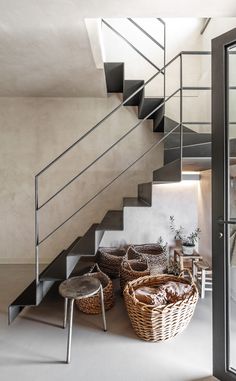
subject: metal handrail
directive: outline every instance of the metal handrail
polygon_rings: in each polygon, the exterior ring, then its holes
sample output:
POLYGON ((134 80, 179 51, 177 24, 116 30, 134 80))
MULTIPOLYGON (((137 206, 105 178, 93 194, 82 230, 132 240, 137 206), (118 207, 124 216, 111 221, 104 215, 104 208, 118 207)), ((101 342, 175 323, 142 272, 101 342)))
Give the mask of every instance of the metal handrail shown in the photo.
MULTIPOLYGON (((133 131, 146 120, 154 113, 157 111, 176 94, 182 89, 179 88, 174 92, 164 101, 153 110, 146 116, 141 120, 124 135, 119 139, 102 154, 92 163, 88 166, 90 167, 108 152, 113 148, 133 131)), ((75 212, 63 222, 59 225, 41 240, 37 241, 39 245, 45 241, 61 227, 67 222, 76 214, 88 204, 88 202, 87 202, 75 212)), ((170 133, 166 133, 162 140, 162 141, 170 135, 170 133)), ((98 195, 96 195, 90 200, 92 201, 98 195)), ((170 132, 174 131, 177 127, 173 128, 170 132)), ((81 176, 79 174, 77 177, 81 176)))
MULTIPOLYGON (((161 72, 158 72, 148 80, 133 93, 124 101, 121 103, 106 116, 97 124, 80 138, 71 146, 55 159, 36 175, 36 177, 38 177, 63 156, 87 136, 96 128, 101 124, 113 114, 121 107, 131 99, 139 92, 159 74, 161 72)), ((57 190, 54 194, 39 206, 38 209, 39 210, 45 206, 47 204, 60 193, 68 186, 72 183, 81 175, 94 164, 98 161, 100 157, 99 157, 86 167, 63 186, 57 190)), ((164 69, 167 67, 179 57, 184 53, 181 52, 169 61, 166 65, 164 69)), ((197 87, 182 87, 182 90, 186 90, 197 89, 202 90, 207 88, 200 87, 196 88, 197 87)), ((114 145, 111 146, 111 147, 104 152, 101 156, 101 157, 105 155, 114 145)), ((125 134, 121 140, 126 136, 125 134)))
POLYGON ((158 46, 163 50, 165 50, 165 47, 161 44, 152 36, 144 29, 135 21, 131 18, 128 18, 128 20, 140 30, 151 40, 158 46))
MULTIPOLYGON (((60 193, 68 186, 72 183, 86 171, 102 157, 112 149, 118 143, 122 140, 138 126, 145 119, 141 119, 143 120, 141 121, 120 138, 114 143, 105 151, 98 157, 81 171, 70 180, 63 186, 60 188, 51 196, 39 206, 38 205, 38 210, 42 209, 46 204, 47 204, 60 193)), ((150 113, 149 117, 150 116, 161 107, 158 106, 157 110, 155 109, 150 113)), ((166 100, 169 100, 172 96, 173 95, 166 97, 166 100)), ((127 99, 124 103, 128 101, 128 97, 127 99)), ((140 90, 138 89, 137 91, 139 92, 140 90)), ((145 85, 141 86, 144 87, 144 86, 145 85)), ((177 93, 176 91, 175 94, 177 93)))

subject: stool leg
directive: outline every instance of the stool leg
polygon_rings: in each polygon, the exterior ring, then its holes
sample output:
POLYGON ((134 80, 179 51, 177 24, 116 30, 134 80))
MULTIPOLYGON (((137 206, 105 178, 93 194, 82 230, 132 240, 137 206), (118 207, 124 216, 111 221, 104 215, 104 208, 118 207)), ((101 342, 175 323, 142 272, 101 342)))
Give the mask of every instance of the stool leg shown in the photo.
POLYGON ((101 306, 102 311, 103 325, 104 331, 107 331, 106 321, 105 312, 104 299, 103 288, 101 284, 100 288, 100 292, 101 306))
POLYGON ((66 328, 67 324, 67 320, 68 308, 68 298, 65 298, 64 303, 64 315, 63 328, 66 328))
POLYGON ((70 299, 69 302, 69 324, 68 333, 67 350, 67 358, 66 362, 69 364, 70 363, 71 353, 71 349, 72 331, 73 319, 73 315, 74 299, 70 299))
POLYGON ((206 278, 206 274, 204 269, 202 269, 202 273, 201 286, 201 298, 204 298, 205 296, 205 286, 206 278))

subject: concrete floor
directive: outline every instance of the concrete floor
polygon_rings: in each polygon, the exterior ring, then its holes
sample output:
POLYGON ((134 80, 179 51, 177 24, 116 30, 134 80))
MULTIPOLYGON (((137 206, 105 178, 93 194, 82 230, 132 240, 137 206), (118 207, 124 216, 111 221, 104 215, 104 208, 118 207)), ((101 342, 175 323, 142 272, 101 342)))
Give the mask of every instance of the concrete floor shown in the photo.
POLYGON ((107 313, 108 332, 104 333, 101 329, 102 325, 101 316, 89 316, 77 311, 75 312, 72 345, 72 361, 70 365, 64 364, 66 352, 67 331, 61 328, 63 313, 63 301, 58 295, 56 289, 49 293, 39 307, 26 309, 9 328, 7 324, 7 306, 27 284, 32 278, 32 266, 12 265, 0 266, 0 342, 0 378, 4 381, 16 379, 27 381, 51 381, 55 380, 60 381, 70 380, 97 381, 198 381, 214 380, 210 377, 212 368, 211 325, 211 296, 209 292, 204 300, 199 300, 194 317, 186 330, 181 334, 168 342, 162 343, 147 343, 137 338, 131 327, 122 299, 118 293, 115 307, 107 313))

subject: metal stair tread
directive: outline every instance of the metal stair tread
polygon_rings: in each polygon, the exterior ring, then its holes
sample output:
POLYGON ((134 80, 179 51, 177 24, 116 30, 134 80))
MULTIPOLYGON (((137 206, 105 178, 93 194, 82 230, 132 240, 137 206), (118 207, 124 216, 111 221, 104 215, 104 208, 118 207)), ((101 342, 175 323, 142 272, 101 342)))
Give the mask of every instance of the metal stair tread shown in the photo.
POLYGON ((123 199, 123 206, 126 207, 150 207, 151 205, 147 202, 144 200, 140 199, 137 197, 127 197, 123 199))
POLYGON ((104 230, 110 231, 123 230, 123 210, 112 210, 108 211, 99 225, 96 230, 104 230))
MULTIPOLYGON (((143 97, 139 105, 138 110, 138 115, 139 119, 143 119, 148 115, 163 102, 163 98, 161 97, 143 97)), ((158 110, 148 117, 148 119, 154 119, 159 111, 161 110, 161 106, 159 110, 158 110)))
POLYGON ((181 159, 176 159, 169 163, 154 171, 153 172, 153 183, 161 183, 166 182, 164 183, 173 182, 177 182, 181 181, 181 159))
POLYGON ((79 241, 79 242, 74 245, 70 250, 68 256, 75 256, 79 255, 81 256, 90 255, 94 255, 95 253, 95 232, 99 224, 95 223, 90 226, 90 227, 84 235, 79 241))

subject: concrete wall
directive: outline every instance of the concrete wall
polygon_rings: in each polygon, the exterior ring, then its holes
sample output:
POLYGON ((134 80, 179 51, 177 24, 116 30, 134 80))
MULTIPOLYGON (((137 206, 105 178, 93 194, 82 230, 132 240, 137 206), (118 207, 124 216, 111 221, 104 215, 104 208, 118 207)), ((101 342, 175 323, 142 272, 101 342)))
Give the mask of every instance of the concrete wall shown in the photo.
POLYGON ((145 243, 156 242, 160 235, 171 245, 174 237, 169 228, 169 216, 174 214, 177 226, 182 225, 185 229, 186 234, 191 233, 198 225, 201 230, 200 239, 197 247, 199 251, 204 258, 210 265, 212 256, 211 241, 211 170, 201 172, 201 181, 183 181, 180 183, 153 185, 153 204, 151 208, 129 208, 125 209, 125 228, 124 232, 106 232, 101 244, 105 246, 114 246, 133 243, 145 243))
POLYGON ((176 220, 176 226, 180 225, 184 226, 187 234, 191 233, 198 225, 198 181, 183 181, 180 183, 153 185, 153 200, 151 208, 125 208, 125 228, 124 232, 106 232, 101 244, 105 246, 114 246, 133 243, 144 243, 157 242, 160 235, 161 237, 170 244, 173 240, 173 235, 170 230, 169 225, 169 219, 170 215, 174 215, 176 220))
MULTIPOLYGON (((1 212, 0 227, 0 263, 32 263, 34 259, 34 175, 87 131, 121 101, 115 95, 104 99, 100 98, 0 98, 0 172, 1 176, 0 191, 0 208, 1 212)), ((41 227, 40 232, 41 237, 48 233, 67 217, 71 214, 132 162, 154 142, 159 139, 158 134, 153 134, 151 120, 144 123, 123 142, 102 159, 96 165, 65 191, 64 191, 47 207, 40 214, 41 227)), ((78 235, 82 235, 92 223, 100 221, 108 209, 121 208, 123 196, 134 196, 137 192, 137 182, 151 181, 151 171, 162 165, 162 145, 159 150, 155 150, 99 196, 96 200, 92 202, 41 247, 41 262, 48 262, 64 248, 68 246, 78 235)), ((40 202, 44 201, 80 170, 84 168, 110 145, 137 123, 135 108, 127 107, 120 111, 113 117, 87 138, 75 149, 68 154, 59 165, 55 165, 47 174, 42 176, 39 181, 40 193, 40 202)))

